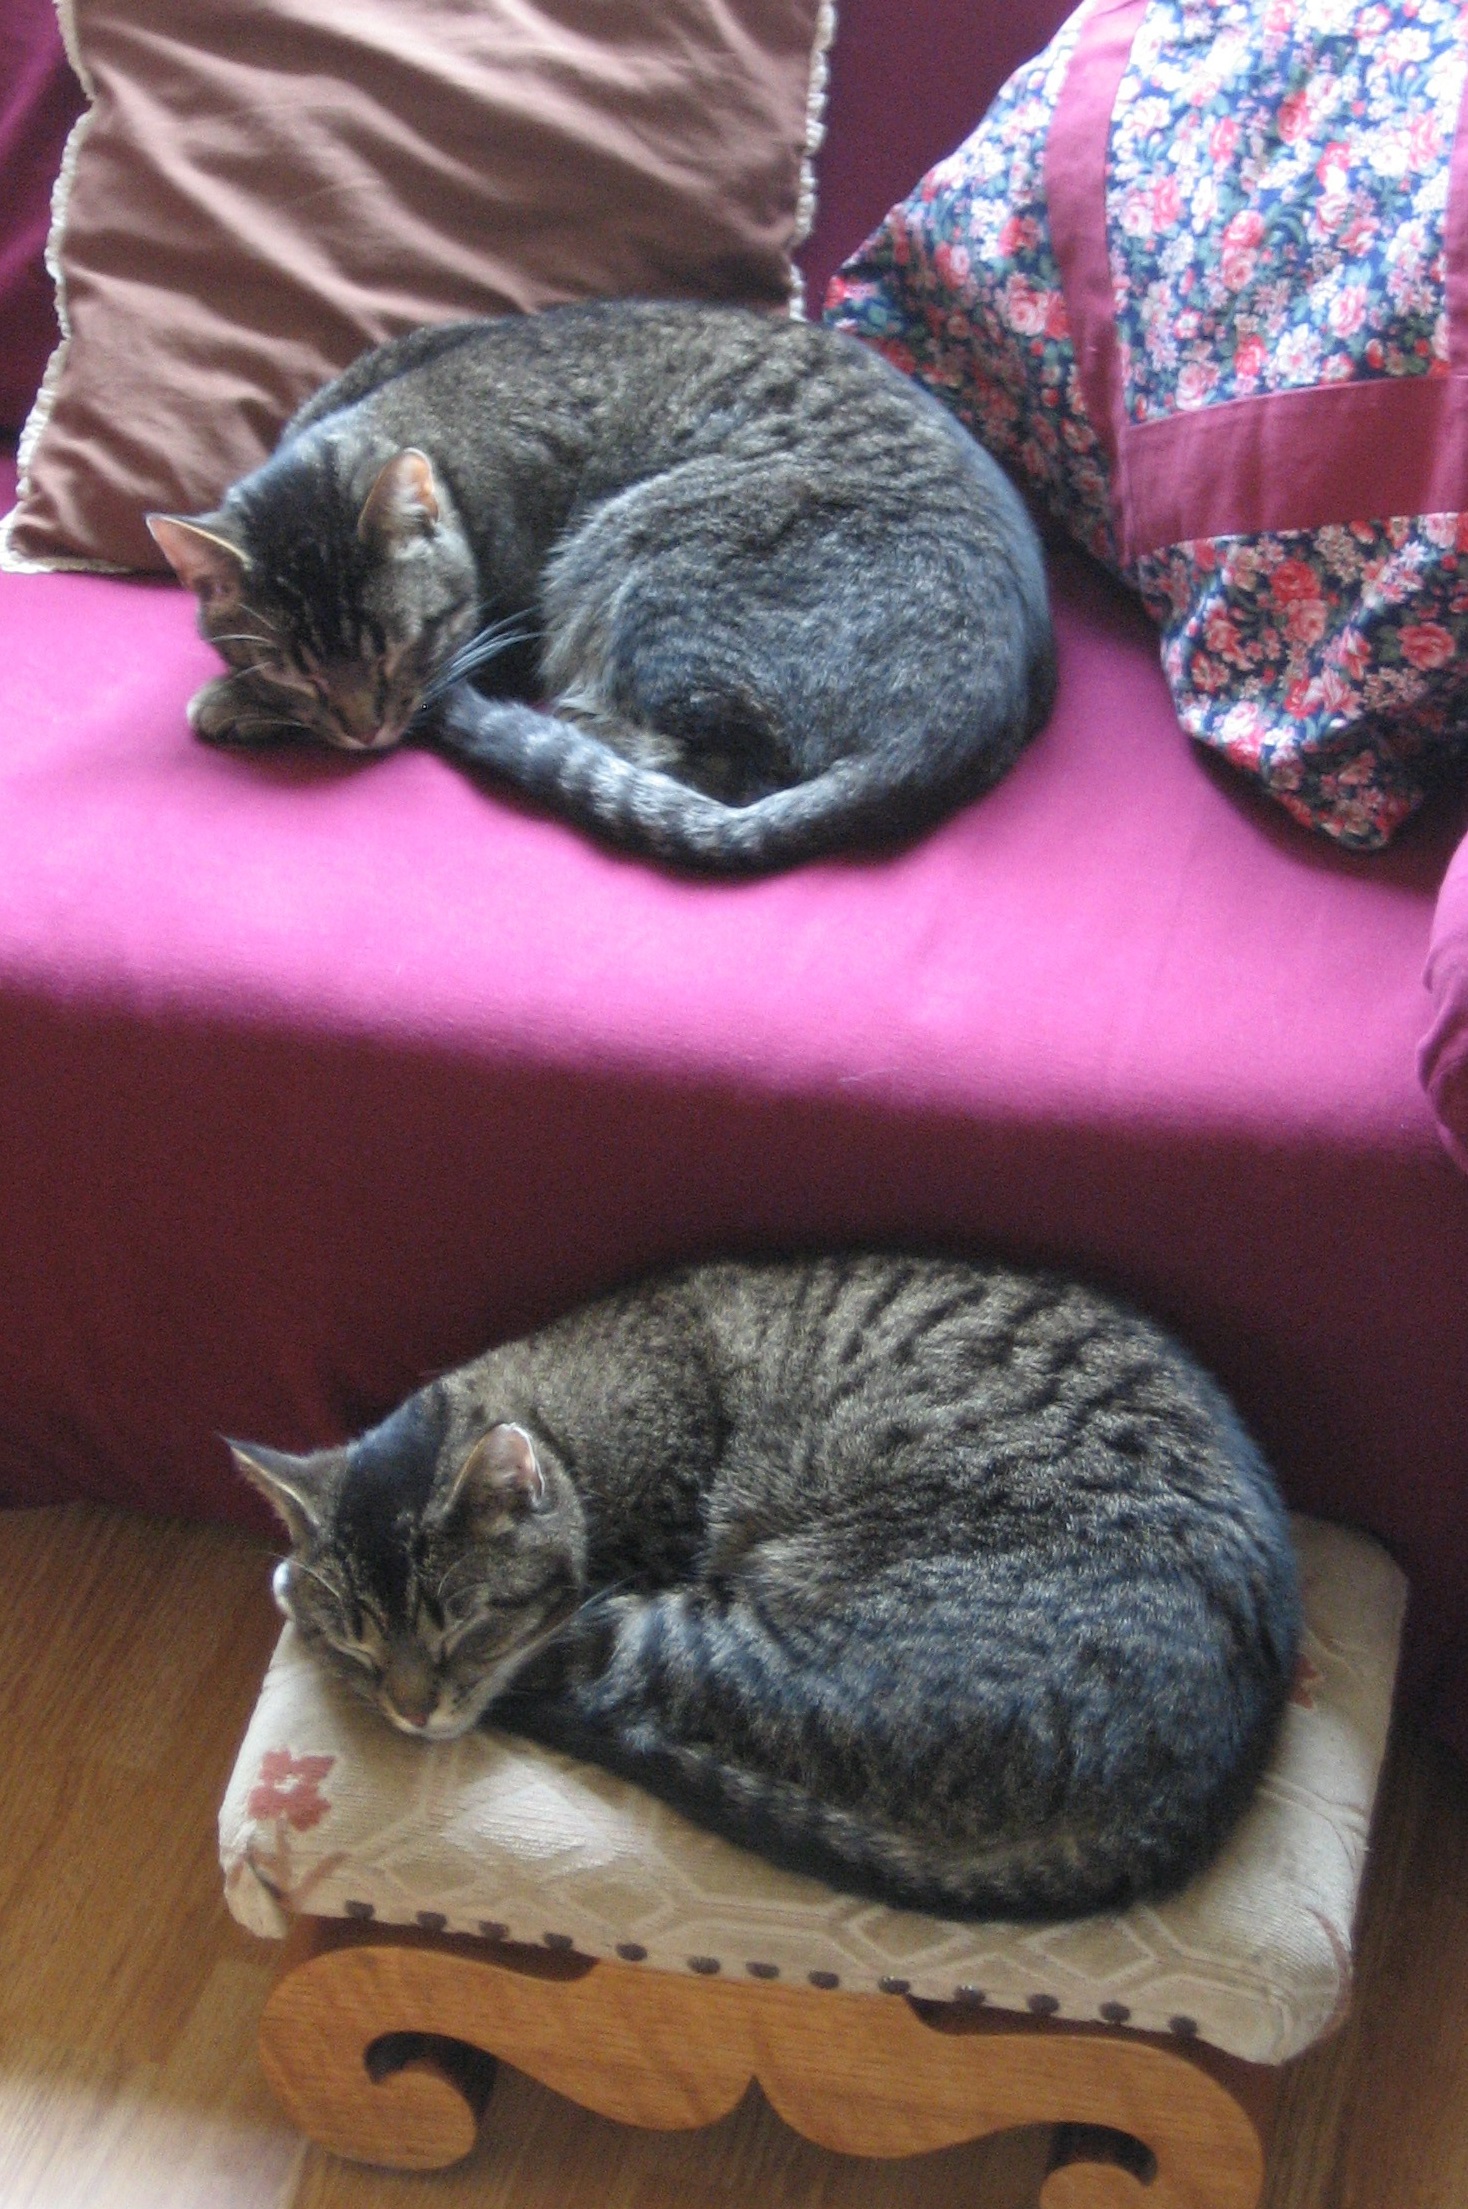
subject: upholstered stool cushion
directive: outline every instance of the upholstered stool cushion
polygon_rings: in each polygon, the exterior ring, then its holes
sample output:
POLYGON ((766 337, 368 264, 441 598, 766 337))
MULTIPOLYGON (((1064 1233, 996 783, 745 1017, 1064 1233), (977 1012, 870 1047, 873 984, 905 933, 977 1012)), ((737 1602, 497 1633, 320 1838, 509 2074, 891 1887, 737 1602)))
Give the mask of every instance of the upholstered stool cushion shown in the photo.
POLYGON ((816 1880, 775 1870, 610 1774, 488 1729, 439 1745, 403 1738, 311 1659, 288 1627, 268 1672, 221 1811, 221 1851, 230 1910, 255 1933, 283 1935, 292 1913, 356 1917, 581 1951, 663 1969, 965 2001, 1201 2038, 1250 2061, 1280 2063, 1336 2023, 1349 1995, 1352 1930, 1376 1785, 1384 1752, 1406 1586, 1397 1568, 1371 1540, 1338 1527, 1296 1519, 1308 1623, 1301 1663, 1274 1760, 1255 1802, 1209 1871, 1171 1901, 1114 1915, 1052 1925, 953 1924, 838 1894, 816 1880))

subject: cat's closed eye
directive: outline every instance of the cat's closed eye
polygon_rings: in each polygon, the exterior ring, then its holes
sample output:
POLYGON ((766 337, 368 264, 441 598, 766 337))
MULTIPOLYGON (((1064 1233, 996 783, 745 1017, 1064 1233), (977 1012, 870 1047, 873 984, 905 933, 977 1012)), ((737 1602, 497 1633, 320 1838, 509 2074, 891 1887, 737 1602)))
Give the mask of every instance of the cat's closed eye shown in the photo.
POLYGON ((472 1614, 449 1626, 442 1640, 440 1655, 457 1657, 507 1640, 523 1609, 519 1604, 508 1602, 502 1604, 482 1605, 472 1614))
POLYGON ((300 696, 314 703, 321 698, 321 687, 319 683, 277 660, 257 660, 251 664, 249 671, 279 688, 300 696))

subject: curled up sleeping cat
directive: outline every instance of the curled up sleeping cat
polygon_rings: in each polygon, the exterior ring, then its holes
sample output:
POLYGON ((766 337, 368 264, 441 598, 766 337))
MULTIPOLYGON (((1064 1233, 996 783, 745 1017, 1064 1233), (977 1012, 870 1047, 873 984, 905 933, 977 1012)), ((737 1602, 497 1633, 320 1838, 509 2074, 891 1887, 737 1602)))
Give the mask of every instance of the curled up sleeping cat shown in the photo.
POLYGON ((1024 507, 999 468, 941 406, 854 339, 742 309, 617 301, 419 330, 369 352, 298 411, 272 457, 205 515, 147 517, 159 548, 200 601, 200 628, 230 667, 189 703, 194 730, 219 744, 318 740, 360 752, 387 749, 412 732, 608 842, 689 870, 750 873, 913 834, 1000 778, 1049 710, 1055 679, 1041 552, 1024 507))
POLYGON ((953 1260, 862 1256, 692 1266, 616 1293, 430 1383, 362 1439, 303 1458, 237 1443, 236 1461, 284 1517, 293 1547, 274 1578, 278 1602, 308 1643, 395 1726, 431 1742, 488 1720, 621 1772, 737 1842, 841 1888, 946 1916, 1068 1917, 1167 1892, 1205 1865, 1244 1806, 1268 1754, 1295 1666, 1300 1610, 1287 1522, 1270 1474, 1220 1389, 1168 1335, 1120 1305, 1066 1280, 953 1260))

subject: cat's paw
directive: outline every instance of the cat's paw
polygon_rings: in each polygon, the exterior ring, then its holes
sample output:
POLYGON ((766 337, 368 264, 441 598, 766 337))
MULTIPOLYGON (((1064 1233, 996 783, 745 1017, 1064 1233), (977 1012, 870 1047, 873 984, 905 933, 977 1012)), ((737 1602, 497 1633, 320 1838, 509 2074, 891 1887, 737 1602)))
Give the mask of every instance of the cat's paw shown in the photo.
POLYGON ((204 742, 228 746, 259 746, 304 739, 306 732, 264 701, 251 696, 247 686, 232 678, 221 678, 207 684, 190 699, 185 711, 192 730, 204 742))

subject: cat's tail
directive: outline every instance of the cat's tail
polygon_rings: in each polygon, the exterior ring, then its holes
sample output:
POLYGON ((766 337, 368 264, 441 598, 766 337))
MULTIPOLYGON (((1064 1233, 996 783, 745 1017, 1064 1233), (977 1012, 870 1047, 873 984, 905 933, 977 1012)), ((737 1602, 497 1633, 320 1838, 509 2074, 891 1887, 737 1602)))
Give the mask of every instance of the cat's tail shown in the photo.
MULTIPOLYGON (((695 1821, 779 1866, 887 1905, 948 1919, 1047 1920, 1118 1910, 1174 1890, 1199 1868, 1228 1822, 1217 1803, 1210 1818, 1171 1830, 1165 1814, 1151 1822, 1131 1819, 1125 1848, 1111 1830, 1092 1829, 1064 1816, 1038 1831, 951 1843, 897 1829, 875 1817, 822 1799, 797 1783, 747 1770, 706 1747, 671 1740, 653 1717, 611 1723, 578 1710, 567 1696, 512 1696, 494 1708, 493 1721, 630 1779, 695 1821)), ((1238 1809, 1256 1774, 1253 1764, 1237 1776, 1238 1809)))
POLYGON ((436 707, 429 725, 437 747, 504 778, 513 788, 617 847, 680 869, 728 875, 775 871, 819 856, 889 842, 914 833, 997 779, 1017 755, 1030 730, 1018 714, 1011 739, 997 738, 988 759, 948 782, 917 783, 910 767, 898 770, 877 752, 848 756, 812 778, 742 805, 728 804, 652 767, 632 762, 574 721, 516 703, 488 699, 463 681, 453 684, 436 707))

